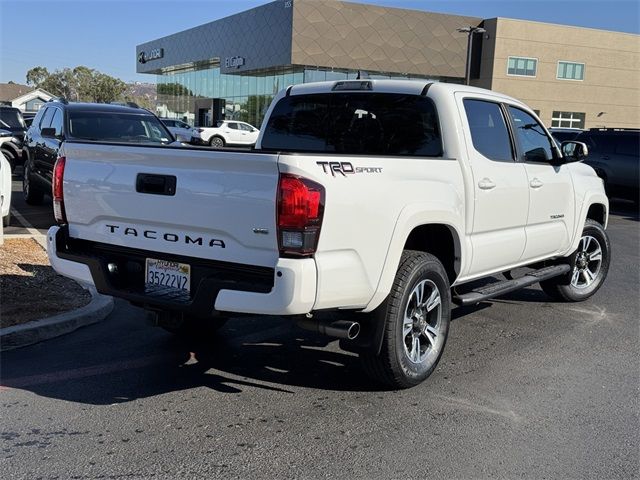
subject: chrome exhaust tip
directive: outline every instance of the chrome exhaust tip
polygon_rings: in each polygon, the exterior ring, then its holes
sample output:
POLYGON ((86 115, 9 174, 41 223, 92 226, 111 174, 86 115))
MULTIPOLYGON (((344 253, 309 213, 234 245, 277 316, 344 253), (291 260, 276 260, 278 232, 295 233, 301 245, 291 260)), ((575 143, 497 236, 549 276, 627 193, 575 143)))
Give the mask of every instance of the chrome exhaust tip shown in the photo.
POLYGON ((357 322, 343 320, 333 321, 306 319, 298 320, 298 326, 304 329, 340 339, 354 340, 359 335, 361 328, 359 323, 357 322))

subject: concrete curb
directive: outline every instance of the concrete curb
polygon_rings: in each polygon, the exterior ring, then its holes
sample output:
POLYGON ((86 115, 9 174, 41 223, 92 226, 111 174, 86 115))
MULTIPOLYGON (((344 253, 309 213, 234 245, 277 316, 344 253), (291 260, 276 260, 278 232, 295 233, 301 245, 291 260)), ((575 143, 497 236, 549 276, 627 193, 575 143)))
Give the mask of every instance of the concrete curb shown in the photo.
POLYGON ((42 319, 31 321, 23 324, 0 329, 0 351, 5 351, 33 344, 69 333, 77 329, 100 321, 107 317, 113 309, 114 305, 113 297, 98 294, 95 289, 89 288, 92 298, 89 304, 81 308, 42 319))

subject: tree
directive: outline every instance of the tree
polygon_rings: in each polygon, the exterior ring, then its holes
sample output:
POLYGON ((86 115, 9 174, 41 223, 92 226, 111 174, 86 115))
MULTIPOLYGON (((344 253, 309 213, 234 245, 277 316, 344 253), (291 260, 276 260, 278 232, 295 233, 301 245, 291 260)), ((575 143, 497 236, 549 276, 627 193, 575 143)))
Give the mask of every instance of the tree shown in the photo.
POLYGON ((249 123, 256 124, 260 124, 273 98, 273 95, 248 95, 246 103, 242 104, 241 109, 240 119, 249 123))
POLYGON ((126 89, 126 84, 121 80, 84 66, 78 66, 73 69, 67 68, 50 73, 45 67, 37 66, 27 72, 27 83, 59 97, 63 97, 69 100, 107 103, 112 101, 121 100, 126 89))
POLYGON ((26 80, 28 85, 32 85, 38 88, 50 75, 46 67, 42 67, 38 66, 31 69, 27 72, 26 76, 26 80))
POLYGON ((158 95, 189 96, 193 96, 193 92, 186 87, 181 84, 176 82, 170 83, 162 83, 157 85, 157 91, 158 95))

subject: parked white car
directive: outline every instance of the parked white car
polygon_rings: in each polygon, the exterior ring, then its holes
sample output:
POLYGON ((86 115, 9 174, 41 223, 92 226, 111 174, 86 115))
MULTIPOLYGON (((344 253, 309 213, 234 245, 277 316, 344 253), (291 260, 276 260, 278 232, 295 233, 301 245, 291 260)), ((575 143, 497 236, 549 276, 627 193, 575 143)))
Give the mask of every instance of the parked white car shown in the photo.
POLYGON ((3 227, 9 225, 10 219, 11 191, 12 187, 11 166, 9 162, 4 155, 5 154, 0 153, 0 215, 2 218, 2 223, 3 227))
POLYGON ((227 145, 239 145, 246 146, 255 144, 258 138, 260 130, 245 122, 228 120, 223 120, 218 122, 217 127, 200 128, 199 132, 203 142, 217 148, 221 148, 227 145))
POLYGON ((199 131, 195 128, 184 122, 176 119, 160 118, 162 122, 168 129, 179 141, 183 139, 187 139, 191 143, 201 143, 201 139, 199 131))

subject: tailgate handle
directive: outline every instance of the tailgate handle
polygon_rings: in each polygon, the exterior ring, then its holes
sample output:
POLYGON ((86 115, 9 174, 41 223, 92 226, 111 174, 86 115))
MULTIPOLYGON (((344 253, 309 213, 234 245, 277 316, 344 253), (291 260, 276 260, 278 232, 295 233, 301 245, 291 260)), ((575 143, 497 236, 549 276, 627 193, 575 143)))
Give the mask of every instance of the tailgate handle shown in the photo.
POLYGON ((176 191, 176 177, 171 175, 162 175, 138 173, 136 181, 136 191, 142 193, 173 196, 176 191))

